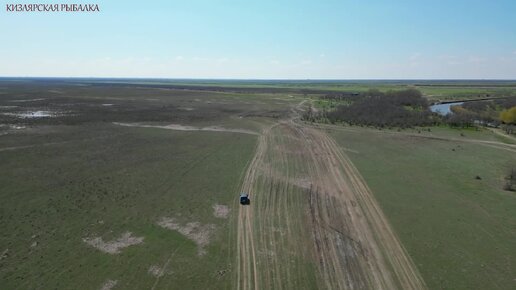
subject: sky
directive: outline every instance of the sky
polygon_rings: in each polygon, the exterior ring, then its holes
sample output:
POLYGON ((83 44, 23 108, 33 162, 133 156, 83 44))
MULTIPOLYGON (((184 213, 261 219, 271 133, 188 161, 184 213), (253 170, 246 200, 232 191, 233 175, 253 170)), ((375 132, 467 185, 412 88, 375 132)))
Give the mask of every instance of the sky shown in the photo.
POLYGON ((215 0, 157 0, 137 1, 127 0, 69 1, 69 3, 98 3, 101 13, 33 12, 6 12, 6 3, 67 3, 67 0, 10 1, 0 0, 0 76, 63 77, 210 78, 251 79, 516 79, 516 0, 478 0, 423 1, 413 0, 313 0, 261 0, 257 1, 215 0))

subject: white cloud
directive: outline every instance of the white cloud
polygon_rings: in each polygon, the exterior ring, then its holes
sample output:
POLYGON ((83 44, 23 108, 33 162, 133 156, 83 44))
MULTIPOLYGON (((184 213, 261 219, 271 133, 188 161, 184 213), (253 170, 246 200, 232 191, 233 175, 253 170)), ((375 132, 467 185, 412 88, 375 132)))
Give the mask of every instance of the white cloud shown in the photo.
POLYGON ((184 57, 180 55, 178 56, 177 57, 176 55, 175 60, 180 61, 184 60, 184 57))
POLYGON ((234 59, 227 57, 183 57, 181 62, 173 55, 166 59, 149 58, 142 56, 125 57, 103 56, 96 58, 65 58, 59 59, 47 58, 39 59, 35 57, 30 58, 0 58, 0 75, 11 76, 50 76, 93 77, 154 77, 177 78, 297 78, 301 79, 310 78, 325 78, 356 79, 379 78, 403 79, 440 78, 516 78, 516 55, 509 51, 503 56, 493 57, 484 55, 480 57, 471 55, 438 55, 434 56, 419 53, 407 54, 404 59, 395 59, 389 60, 347 57, 331 63, 323 61, 316 55, 311 57, 303 57, 295 59, 273 58, 249 60, 234 59))
POLYGON ((471 56, 468 58, 468 62, 473 63, 482 63, 487 61, 487 58, 476 56, 471 56))
POLYGON ((451 65, 458 65, 462 63, 457 56, 453 55, 441 55, 437 57, 438 61, 439 61, 444 64, 451 65))
POLYGON ((421 64, 422 56, 422 54, 420 53, 413 53, 409 58, 409 65, 412 66, 417 66, 421 64))
POLYGON ((420 59, 422 55, 421 53, 413 53, 409 58, 410 61, 413 62, 411 61, 416 61, 420 59))

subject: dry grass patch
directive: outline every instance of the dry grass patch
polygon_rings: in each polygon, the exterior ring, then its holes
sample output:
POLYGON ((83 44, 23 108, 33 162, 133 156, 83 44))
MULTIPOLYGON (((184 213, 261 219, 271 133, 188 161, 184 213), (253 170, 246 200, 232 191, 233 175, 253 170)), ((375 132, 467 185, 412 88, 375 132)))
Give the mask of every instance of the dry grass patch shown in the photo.
POLYGON ((163 267, 161 267, 157 265, 151 265, 148 270, 148 273, 153 276, 157 278, 160 278, 165 275, 172 274, 172 271, 166 271, 166 265, 163 267))
POLYGON ((117 285, 118 281, 116 280, 107 280, 102 286, 100 289, 101 290, 110 290, 112 289, 117 285))
POLYGON ((198 222, 190 222, 183 225, 179 223, 173 218, 163 217, 157 224, 162 227, 167 229, 174 230, 180 233, 189 239, 195 242, 198 248, 198 254, 203 256, 206 252, 204 248, 209 244, 210 237, 215 229, 215 225, 211 224, 202 224, 198 222))
POLYGON ((9 249, 5 249, 0 255, 0 261, 8 257, 9 249))
POLYGON ((227 218, 230 210, 228 206, 216 204, 212 206, 213 210, 213 215, 218 218, 227 218))

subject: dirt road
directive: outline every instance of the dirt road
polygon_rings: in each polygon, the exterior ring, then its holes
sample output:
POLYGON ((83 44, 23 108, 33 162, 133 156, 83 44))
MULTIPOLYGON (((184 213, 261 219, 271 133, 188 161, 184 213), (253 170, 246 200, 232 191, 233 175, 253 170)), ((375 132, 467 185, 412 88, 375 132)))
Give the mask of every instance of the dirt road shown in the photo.
MULTIPOLYGON (((391 130, 374 130, 375 134, 380 134, 396 136, 401 136, 413 138, 435 140, 448 141, 462 143, 469 143, 498 149, 512 152, 516 152, 516 144, 505 143, 503 142, 486 140, 467 138, 446 137, 446 136, 418 134, 409 132, 398 132, 391 130)), ((325 124, 318 124, 317 127, 318 128, 342 131, 357 132, 365 129, 361 128, 345 127, 341 126, 325 124)), ((506 138, 507 139, 516 141, 514 137, 505 134, 495 129, 489 129, 498 135, 506 138)))
POLYGON ((305 127, 292 121, 284 121, 266 129, 260 137, 255 156, 247 170, 241 190, 250 194, 251 204, 247 206, 233 205, 238 208, 237 233, 237 254, 233 272, 236 289, 425 289, 425 284, 413 263, 390 226, 370 190, 350 160, 332 139, 321 130, 305 127))

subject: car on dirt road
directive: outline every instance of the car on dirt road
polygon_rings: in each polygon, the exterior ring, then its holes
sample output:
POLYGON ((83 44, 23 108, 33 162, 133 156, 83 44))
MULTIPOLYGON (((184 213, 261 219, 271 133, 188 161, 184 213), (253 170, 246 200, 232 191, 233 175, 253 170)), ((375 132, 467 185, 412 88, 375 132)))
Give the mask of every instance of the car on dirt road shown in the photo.
POLYGON ((245 205, 249 205, 250 203, 250 201, 249 194, 245 193, 241 193, 240 196, 240 204, 245 205))

